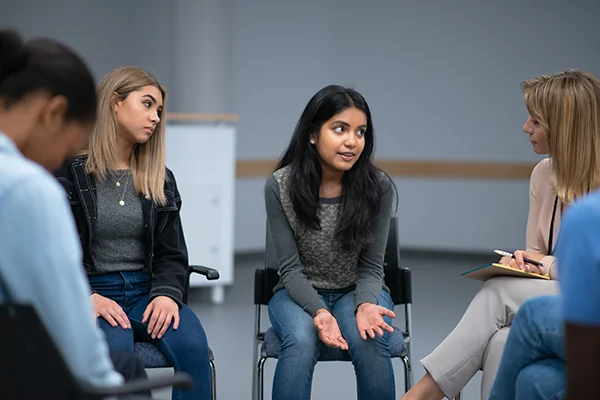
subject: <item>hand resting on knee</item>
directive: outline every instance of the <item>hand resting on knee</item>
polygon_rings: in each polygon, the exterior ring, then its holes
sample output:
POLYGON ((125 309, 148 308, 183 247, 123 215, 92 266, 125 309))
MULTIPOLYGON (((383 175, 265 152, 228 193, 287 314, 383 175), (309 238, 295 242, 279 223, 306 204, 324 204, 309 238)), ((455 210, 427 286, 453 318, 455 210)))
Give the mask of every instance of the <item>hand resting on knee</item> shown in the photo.
POLYGON ((124 329, 130 329, 131 325, 129 319, 119 304, 112 300, 96 293, 92 293, 91 297, 93 304, 96 317, 103 317, 111 326, 116 327, 119 325, 124 329))
POLYGON ((390 332, 395 331, 392 327, 384 321, 383 317, 387 316, 390 318, 395 318, 395 313, 392 311, 384 307, 370 303, 363 303, 358 306, 356 317, 357 326, 360 334, 363 340, 367 340, 367 334, 371 339, 375 339, 375 333, 380 336, 384 335, 383 330, 390 332))
POLYGON ((348 350, 348 345, 345 339, 343 338, 336 319, 327 309, 319 309, 316 314, 313 320, 314 326, 317 330, 319 339, 329 347, 339 348, 343 350, 348 350))

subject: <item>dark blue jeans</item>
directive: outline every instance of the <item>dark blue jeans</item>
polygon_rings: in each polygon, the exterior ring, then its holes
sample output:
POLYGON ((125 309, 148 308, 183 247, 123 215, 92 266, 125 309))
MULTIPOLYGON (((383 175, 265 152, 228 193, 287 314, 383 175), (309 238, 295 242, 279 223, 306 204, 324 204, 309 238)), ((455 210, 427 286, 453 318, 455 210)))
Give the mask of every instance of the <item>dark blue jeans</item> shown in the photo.
MULTIPOLYGON (((287 290, 283 289, 275 293, 268 306, 270 320, 275 331, 281 340, 281 348, 274 376, 272 400, 310 400, 313 373, 321 350, 325 344, 318 339, 317 332, 313 325, 313 317, 305 311, 289 297, 287 290)), ((390 351, 387 341, 388 332, 384 331, 384 337, 361 339, 356 323, 355 308, 355 290, 343 293, 335 293, 319 292, 329 310, 335 317, 342 334, 348 345, 357 380, 358 400, 395 400, 395 383, 390 351)), ((383 290, 378 301, 380 305, 393 311, 393 303, 388 293, 383 290)), ((391 319, 384 317, 385 322, 391 325, 391 319)))
POLYGON ((559 296, 540 296, 528 300, 522 304, 514 319, 504 348, 500 366, 493 385, 489 400, 557 400, 564 399, 566 394, 566 373, 563 323, 561 313, 561 305, 559 296))
POLYGON ((108 298, 118 303, 127 315, 131 323, 131 329, 124 329, 120 326, 112 327, 104 318, 98 318, 98 325, 103 331, 111 351, 134 352, 134 341, 143 341, 152 343, 173 363, 175 371, 187 372, 194 380, 194 387, 188 391, 173 389, 172 398, 176 400, 187 400, 196 399, 209 400, 211 396, 211 381, 208 344, 203 328, 199 320, 192 310, 185 305, 179 310, 180 322, 178 329, 174 330, 170 327, 161 339, 152 339, 147 332, 147 323, 142 323, 142 316, 149 303, 149 294, 151 287, 151 282, 147 273, 140 271, 134 272, 119 272, 88 277, 92 288, 100 295, 108 298))

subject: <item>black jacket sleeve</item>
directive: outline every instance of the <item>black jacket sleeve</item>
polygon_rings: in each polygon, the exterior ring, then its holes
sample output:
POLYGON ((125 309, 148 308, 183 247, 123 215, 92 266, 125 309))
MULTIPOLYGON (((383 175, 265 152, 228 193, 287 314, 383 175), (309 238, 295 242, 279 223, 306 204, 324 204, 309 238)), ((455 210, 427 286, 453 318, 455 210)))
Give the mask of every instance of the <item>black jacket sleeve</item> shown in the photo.
POLYGON ((188 269, 188 255, 180 215, 182 202, 173 173, 167 169, 167 180, 166 190, 172 190, 174 194, 174 203, 168 203, 164 206, 157 206, 157 222, 154 234, 154 244, 153 263, 152 267, 154 278, 150 294, 150 300, 158 296, 167 296, 174 300, 181 308, 186 276, 188 269), (161 213, 165 213, 164 217, 161 213))

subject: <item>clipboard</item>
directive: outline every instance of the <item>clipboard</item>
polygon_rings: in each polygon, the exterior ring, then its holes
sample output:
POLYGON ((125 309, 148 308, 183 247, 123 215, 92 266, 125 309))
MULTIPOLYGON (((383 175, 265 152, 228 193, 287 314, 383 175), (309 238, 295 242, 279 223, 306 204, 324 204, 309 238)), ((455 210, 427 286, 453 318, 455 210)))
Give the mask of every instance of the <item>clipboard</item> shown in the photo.
POLYGON ((537 279, 550 280, 549 276, 532 273, 515 269, 508 266, 496 263, 485 265, 462 273, 461 276, 482 281, 486 281, 491 278, 500 276, 513 277, 517 277, 537 279))

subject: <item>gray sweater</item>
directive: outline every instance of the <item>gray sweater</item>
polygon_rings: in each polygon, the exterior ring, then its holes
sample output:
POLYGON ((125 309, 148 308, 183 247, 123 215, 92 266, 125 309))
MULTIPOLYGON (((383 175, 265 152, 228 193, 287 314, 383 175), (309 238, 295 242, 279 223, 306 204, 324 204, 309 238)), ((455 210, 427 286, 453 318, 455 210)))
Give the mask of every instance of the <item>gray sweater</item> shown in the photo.
POLYGON ((321 207, 318 214, 321 224, 321 230, 304 229, 295 214, 289 193, 289 169, 285 167, 277 171, 269 177, 265 185, 265 200, 271 247, 277 261, 280 279, 275 291, 285 288, 292 299, 313 317, 317 310, 326 307, 316 290, 331 291, 339 291, 356 289, 356 305, 366 302, 377 304, 382 288, 387 289, 383 284, 384 272, 383 264, 394 200, 394 195, 389 178, 382 174, 383 194, 379 212, 373 224, 374 242, 367 248, 357 248, 350 251, 344 250, 334 235, 341 206, 341 197, 321 200, 321 207))
POLYGON ((118 177, 124 175, 120 187, 115 186, 115 181, 110 174, 106 179, 97 181, 97 206, 98 212, 96 228, 93 238, 92 254, 98 273, 102 273, 143 270, 145 257, 143 210, 140 196, 136 192, 130 175, 128 182, 126 177, 129 172, 121 171, 115 171, 118 177), (121 199, 125 202, 123 206, 118 203, 121 199))

